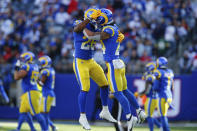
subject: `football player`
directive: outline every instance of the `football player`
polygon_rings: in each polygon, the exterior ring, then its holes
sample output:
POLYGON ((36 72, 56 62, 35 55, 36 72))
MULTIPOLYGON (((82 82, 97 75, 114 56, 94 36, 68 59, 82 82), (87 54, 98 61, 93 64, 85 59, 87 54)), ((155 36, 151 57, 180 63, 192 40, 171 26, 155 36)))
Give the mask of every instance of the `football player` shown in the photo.
POLYGON ((56 126, 54 125, 52 121, 50 121, 49 114, 51 107, 54 102, 55 98, 54 88, 55 82, 55 71, 52 66, 51 68, 52 61, 50 57, 48 56, 43 56, 38 59, 40 68, 40 73, 38 81, 38 83, 42 88, 42 95, 41 106, 41 110, 40 110, 44 117, 46 122, 47 128, 50 125, 52 127, 52 131, 54 131, 56 130, 56 126))
POLYGON ((97 40, 97 41, 101 40, 101 43, 103 47, 103 54, 108 70, 107 76, 109 83, 111 92, 114 93, 115 98, 119 101, 126 115, 128 126, 128 131, 129 129, 130 131, 137 121, 137 117, 131 115, 130 103, 136 109, 140 120, 145 120, 146 116, 145 114, 139 106, 135 97, 132 92, 130 92, 127 88, 127 82, 125 74, 125 65, 123 61, 119 58, 119 52, 120 42, 124 39, 124 35, 120 32, 118 28, 114 23, 112 17, 112 13, 110 10, 106 9, 101 9, 101 16, 97 18, 97 23, 103 27, 101 32, 94 32, 88 29, 84 29, 83 32, 88 39, 91 40, 97 40))
POLYGON ((91 78, 97 83, 100 88, 100 94, 102 105, 102 110, 99 116, 111 122, 116 122, 116 121, 111 115, 109 111, 107 103, 108 97, 108 82, 106 78, 103 70, 99 64, 97 64, 93 58, 94 46, 95 42, 94 40, 90 40, 83 34, 83 30, 86 28, 92 31, 96 31, 96 29, 93 23, 97 17, 99 17, 101 13, 97 8, 90 8, 85 11, 85 12, 84 16, 85 20, 76 20, 73 25, 74 25, 73 36, 74 34, 74 45, 75 51, 74 55, 73 68, 78 82, 80 87, 80 92, 78 98, 80 113, 79 123, 84 127, 84 129, 90 130, 91 129, 89 123, 88 123, 85 111, 87 95, 88 91, 89 93, 90 85, 90 78, 91 78), (89 22, 92 21, 91 23, 89 22))
POLYGON ((156 68, 156 66, 154 62, 148 62, 150 63, 146 64, 146 71, 143 76, 142 79, 146 81, 145 88, 146 89, 142 92, 138 94, 141 95, 139 96, 146 95, 146 101, 144 106, 146 115, 147 115, 147 119, 150 131, 153 131, 154 129, 154 124, 156 124, 160 129, 161 125, 158 120, 153 118, 153 114, 155 109, 158 108, 158 96, 157 92, 152 89, 153 85, 155 86, 159 86, 158 81, 159 80, 156 80, 154 75, 153 72, 156 68))
POLYGON ((20 55, 20 59, 16 61, 15 67, 14 78, 15 80, 19 80, 22 79, 22 83, 21 85, 23 92, 22 96, 21 97, 21 102, 19 112, 20 112, 18 121, 18 125, 17 130, 20 130, 22 123, 26 120, 28 123, 32 131, 34 131, 35 130, 31 116, 29 113, 29 112, 33 115, 35 116, 41 127, 42 131, 47 131, 46 125, 45 121, 43 117, 40 113, 39 104, 40 106, 40 93, 37 88, 37 83, 39 72, 37 64, 34 64, 35 56, 32 52, 25 52, 20 55))
POLYGON ((163 131, 170 131, 170 128, 168 124, 167 112, 170 105, 172 101, 172 91, 174 87, 173 81, 174 75, 173 71, 167 67, 168 61, 165 57, 159 57, 156 62, 157 70, 154 71, 154 74, 156 78, 159 82, 159 86, 153 86, 153 90, 156 90, 158 92, 159 98, 159 111, 161 116, 161 120, 163 131))

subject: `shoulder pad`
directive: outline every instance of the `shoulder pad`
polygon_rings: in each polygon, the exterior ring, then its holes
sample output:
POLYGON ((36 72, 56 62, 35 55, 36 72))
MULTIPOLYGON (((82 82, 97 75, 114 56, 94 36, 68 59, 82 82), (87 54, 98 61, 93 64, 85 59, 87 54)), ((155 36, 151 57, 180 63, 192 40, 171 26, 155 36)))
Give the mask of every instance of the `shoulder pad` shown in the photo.
POLYGON ((50 72, 48 69, 44 69, 41 71, 41 75, 48 76, 49 76, 50 72))
POLYGON ((73 24, 73 27, 77 26, 78 24, 82 22, 82 20, 75 20, 73 24))
POLYGON ((24 64, 21 66, 21 70, 29 71, 30 70, 30 66, 28 64, 24 64))
POLYGON ((109 36, 114 36, 115 32, 113 28, 114 27, 109 26, 105 26, 102 30, 102 31, 107 33, 111 35, 109 36))
POLYGON ((147 75, 146 77, 146 81, 151 82, 153 82, 155 80, 155 76, 151 75, 147 75))
POLYGON ((153 72, 155 74, 153 75, 157 78, 160 78, 161 76, 161 72, 157 69, 153 72))

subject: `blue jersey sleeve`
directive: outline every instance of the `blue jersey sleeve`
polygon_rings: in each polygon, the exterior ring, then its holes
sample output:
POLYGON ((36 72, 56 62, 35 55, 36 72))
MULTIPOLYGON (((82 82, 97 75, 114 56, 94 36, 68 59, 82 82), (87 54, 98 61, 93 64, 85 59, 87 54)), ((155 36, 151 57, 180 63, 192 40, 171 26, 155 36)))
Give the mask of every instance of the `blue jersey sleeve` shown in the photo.
POLYGON ((73 27, 77 26, 77 25, 83 21, 80 20, 75 20, 73 24, 73 27))
POLYGON ((161 75, 162 75, 160 71, 159 70, 155 70, 154 72, 154 76, 159 79, 160 77, 161 79, 161 75))
POLYGON ((24 64, 21 66, 21 70, 29 71, 30 67, 28 64, 24 64))
POLYGON ((50 73, 49 70, 45 69, 44 68, 41 72, 41 76, 49 76, 50 73))
POLYGON ((114 30, 112 27, 108 26, 107 26, 103 28, 103 32, 105 32, 109 34, 110 36, 114 36, 115 31, 114 30))

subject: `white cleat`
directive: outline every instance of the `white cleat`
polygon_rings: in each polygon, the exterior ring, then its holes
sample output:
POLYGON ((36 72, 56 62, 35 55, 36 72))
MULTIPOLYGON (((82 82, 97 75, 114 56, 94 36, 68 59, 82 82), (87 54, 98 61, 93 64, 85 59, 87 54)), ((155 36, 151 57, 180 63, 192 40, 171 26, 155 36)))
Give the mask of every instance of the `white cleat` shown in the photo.
POLYGON ((91 130, 90 126, 88 122, 85 114, 81 114, 79 119, 79 123, 82 125, 85 130, 91 130))
POLYGON ((138 109, 137 112, 138 117, 139 119, 139 123, 142 123, 146 118, 147 117, 145 113, 142 109, 138 109))
POLYGON ((99 115, 99 117, 106 120, 110 122, 116 123, 118 121, 116 120, 115 120, 109 111, 110 110, 105 110, 103 109, 99 115))
POLYGON ((130 117, 132 118, 128 121, 127 122, 127 127, 128 127, 127 131, 132 131, 133 128, 136 124, 138 120, 137 117, 133 116, 130 117))
POLYGON ((162 127, 158 128, 161 130, 159 131, 163 131, 163 128, 162 127))

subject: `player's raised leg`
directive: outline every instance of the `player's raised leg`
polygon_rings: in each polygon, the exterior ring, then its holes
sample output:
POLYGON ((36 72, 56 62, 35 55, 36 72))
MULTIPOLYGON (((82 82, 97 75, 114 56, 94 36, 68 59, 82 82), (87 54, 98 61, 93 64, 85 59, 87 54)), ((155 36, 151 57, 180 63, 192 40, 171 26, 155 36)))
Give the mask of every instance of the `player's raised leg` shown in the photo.
POLYGON ((101 118, 107 120, 111 122, 117 122, 112 116, 110 112, 109 113, 108 105, 108 101, 109 89, 108 82, 106 78, 103 70, 100 65, 95 62, 93 59, 91 64, 90 71, 90 76, 97 84, 100 88, 100 96, 102 104, 102 110, 99 115, 100 117, 101 118))
MULTIPOLYGON (((126 96, 129 101, 131 105, 131 106, 135 108, 137 112, 137 116, 138 116, 140 122, 142 122, 146 119, 146 115, 142 109, 140 107, 135 96, 134 95, 130 90, 128 90, 127 86, 127 82, 125 73, 125 69, 126 68, 122 69, 121 75, 123 83, 123 92, 125 96, 126 96)), ((122 59, 121 62, 123 63, 122 59)))
POLYGON ((113 92, 116 99, 118 100, 122 107, 124 112, 125 112, 127 121, 128 129, 129 130, 131 130, 137 121, 137 117, 132 116, 130 108, 130 105, 128 100, 125 95, 124 95, 122 91, 123 89, 123 80, 121 74, 123 70, 122 69, 124 68, 118 69, 114 69, 114 67, 113 63, 107 63, 108 70, 108 74, 107 75, 110 87, 111 92, 113 92))

